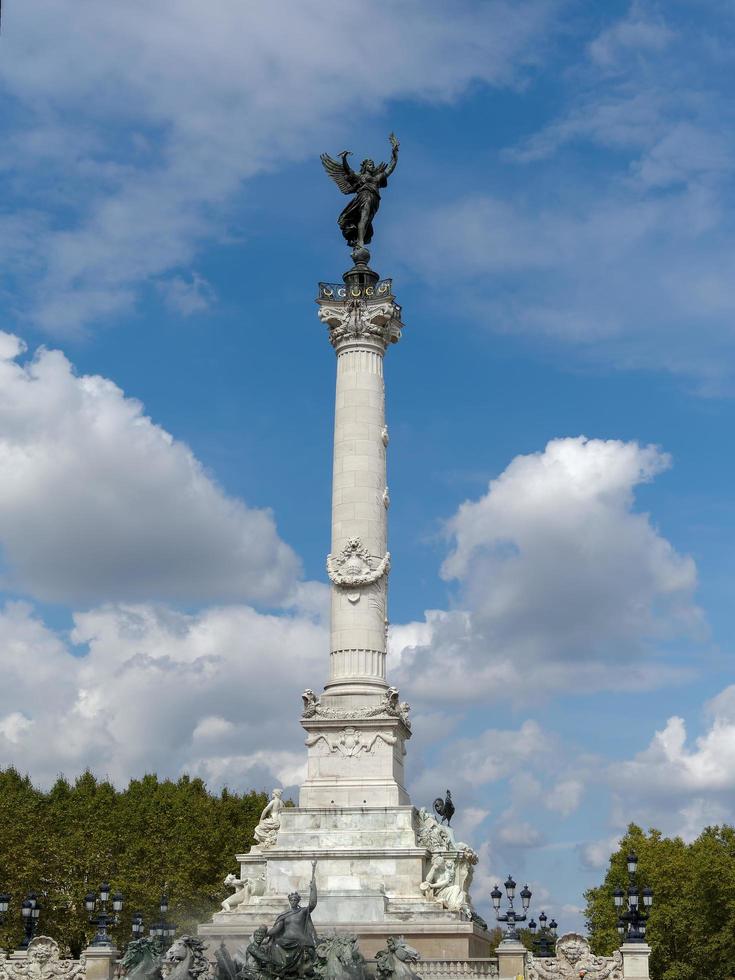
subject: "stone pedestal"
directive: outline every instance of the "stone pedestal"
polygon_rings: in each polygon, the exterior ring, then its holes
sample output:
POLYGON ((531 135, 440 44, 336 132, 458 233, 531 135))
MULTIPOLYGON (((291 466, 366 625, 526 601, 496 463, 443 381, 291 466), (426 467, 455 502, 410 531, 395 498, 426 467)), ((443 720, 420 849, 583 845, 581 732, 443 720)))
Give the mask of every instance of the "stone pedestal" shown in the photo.
POLYGON ((633 943, 629 942, 623 944, 620 949, 623 959, 623 974, 624 980, 649 980, 649 959, 652 948, 645 943, 633 943))
POLYGON ((120 957, 120 951, 114 947, 115 946, 89 946, 83 952, 86 959, 86 980, 113 980, 117 961, 120 957))
POLYGON ((222 940, 233 948, 247 939, 258 925, 269 924, 287 907, 286 896, 295 890, 307 896, 312 860, 317 860, 316 876, 318 903, 311 917, 319 933, 336 930, 357 934, 363 954, 368 958, 384 947, 387 935, 401 935, 426 958, 451 959, 492 956, 488 932, 459 912, 451 912, 422 893, 419 886, 426 874, 429 859, 426 847, 417 845, 417 813, 411 805, 388 807, 287 808, 281 812, 281 825, 276 846, 263 850, 253 847, 248 854, 238 855, 241 880, 265 875, 264 895, 250 897, 250 901, 233 912, 215 913, 212 922, 199 928, 199 935, 207 940, 211 948, 222 940))
POLYGON ((525 975, 525 967, 527 951, 523 944, 519 940, 503 939, 497 948, 498 966, 498 972, 499 980, 514 980, 525 975))

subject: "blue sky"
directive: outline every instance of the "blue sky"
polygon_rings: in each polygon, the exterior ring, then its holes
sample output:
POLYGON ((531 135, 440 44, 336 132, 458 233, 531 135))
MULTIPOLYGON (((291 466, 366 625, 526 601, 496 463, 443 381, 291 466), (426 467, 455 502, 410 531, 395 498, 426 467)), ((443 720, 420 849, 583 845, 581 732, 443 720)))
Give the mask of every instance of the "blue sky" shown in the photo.
POLYGON ((121 8, 68 0, 39 0, 4 10, 1 66, 3 198, 0 210, 0 543, 2 558, 0 764, 16 763, 42 783, 89 766, 119 782, 148 769, 198 772, 214 786, 296 786, 303 765, 298 694, 327 675, 326 593, 334 359, 313 305, 318 280, 338 280, 348 260, 335 220, 343 202, 317 162, 323 150, 386 158, 391 129, 402 139, 400 161, 377 220, 372 265, 394 281, 407 327, 386 365, 391 445, 391 672, 415 713, 408 772, 417 804, 453 785, 460 831, 483 855, 474 895, 482 909, 495 878, 513 870, 566 929, 578 926, 583 888, 598 881, 616 838, 630 819, 690 837, 708 823, 731 819, 735 788, 735 688, 732 683, 734 293, 732 52, 733 8, 725 3, 430 2, 219 4, 215 12, 189 0, 121 8))

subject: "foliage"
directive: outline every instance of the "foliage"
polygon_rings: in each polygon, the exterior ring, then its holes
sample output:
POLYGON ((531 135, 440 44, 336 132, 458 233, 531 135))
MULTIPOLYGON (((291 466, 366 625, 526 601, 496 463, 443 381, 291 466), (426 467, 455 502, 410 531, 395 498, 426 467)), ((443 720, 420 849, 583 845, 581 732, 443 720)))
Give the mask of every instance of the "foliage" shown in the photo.
POLYGON ((613 901, 615 887, 628 888, 626 855, 632 848, 639 858, 638 881, 653 888, 654 900, 647 935, 651 948, 651 975, 659 980, 731 980, 735 975, 735 828, 726 825, 706 828, 697 839, 687 845, 681 838, 667 838, 655 829, 648 833, 631 823, 616 853, 612 855, 604 883, 586 892, 586 914, 594 952, 608 955, 620 944, 613 901))
POLYGON ((148 775, 133 781, 122 791, 86 772, 72 784, 60 777, 48 793, 36 789, 28 779, 12 768, 0 771, 0 889, 13 897, 5 927, 0 928, 0 948, 16 948, 21 938, 20 904, 28 891, 36 891, 42 908, 39 929, 78 954, 95 932, 84 909, 84 896, 105 880, 124 893, 125 905, 119 926, 111 933, 119 945, 129 940, 132 912, 141 911, 148 926, 160 917, 157 906, 164 888, 170 899, 169 919, 182 931, 192 931, 196 923, 208 919, 227 891, 222 884, 226 873, 235 870, 233 856, 252 842, 252 832, 267 801, 267 795, 252 791, 240 796, 225 789, 218 795, 209 793, 203 781, 185 776, 174 782, 148 775))

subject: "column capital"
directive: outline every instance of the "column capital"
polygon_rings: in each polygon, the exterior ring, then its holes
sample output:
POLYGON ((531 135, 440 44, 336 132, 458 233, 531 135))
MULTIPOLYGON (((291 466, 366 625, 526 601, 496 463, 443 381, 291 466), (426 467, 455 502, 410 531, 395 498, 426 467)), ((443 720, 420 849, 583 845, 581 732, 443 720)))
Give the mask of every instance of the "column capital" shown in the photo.
POLYGON ((399 342, 403 326, 401 319, 401 308, 392 295, 389 284, 382 295, 377 292, 379 286, 366 288, 373 290, 371 295, 365 295, 367 289, 340 287, 330 287, 320 284, 319 319, 328 326, 330 342, 337 353, 348 347, 367 345, 383 353, 389 344, 399 342), (343 299, 338 297, 338 293, 345 294, 343 299), (356 291, 361 295, 351 296, 356 291))

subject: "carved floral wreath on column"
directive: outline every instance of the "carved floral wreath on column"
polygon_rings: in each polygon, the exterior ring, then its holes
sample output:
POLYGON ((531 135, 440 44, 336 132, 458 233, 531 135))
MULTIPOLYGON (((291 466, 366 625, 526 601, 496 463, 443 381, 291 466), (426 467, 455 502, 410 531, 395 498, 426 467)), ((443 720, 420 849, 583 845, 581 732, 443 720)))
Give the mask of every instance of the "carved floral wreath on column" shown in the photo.
POLYGON ((385 556, 373 567, 372 560, 369 552, 358 537, 349 539, 339 556, 328 555, 326 564, 327 572, 332 583, 337 586, 348 587, 368 586, 376 582, 390 570, 390 553, 386 552, 385 556))

